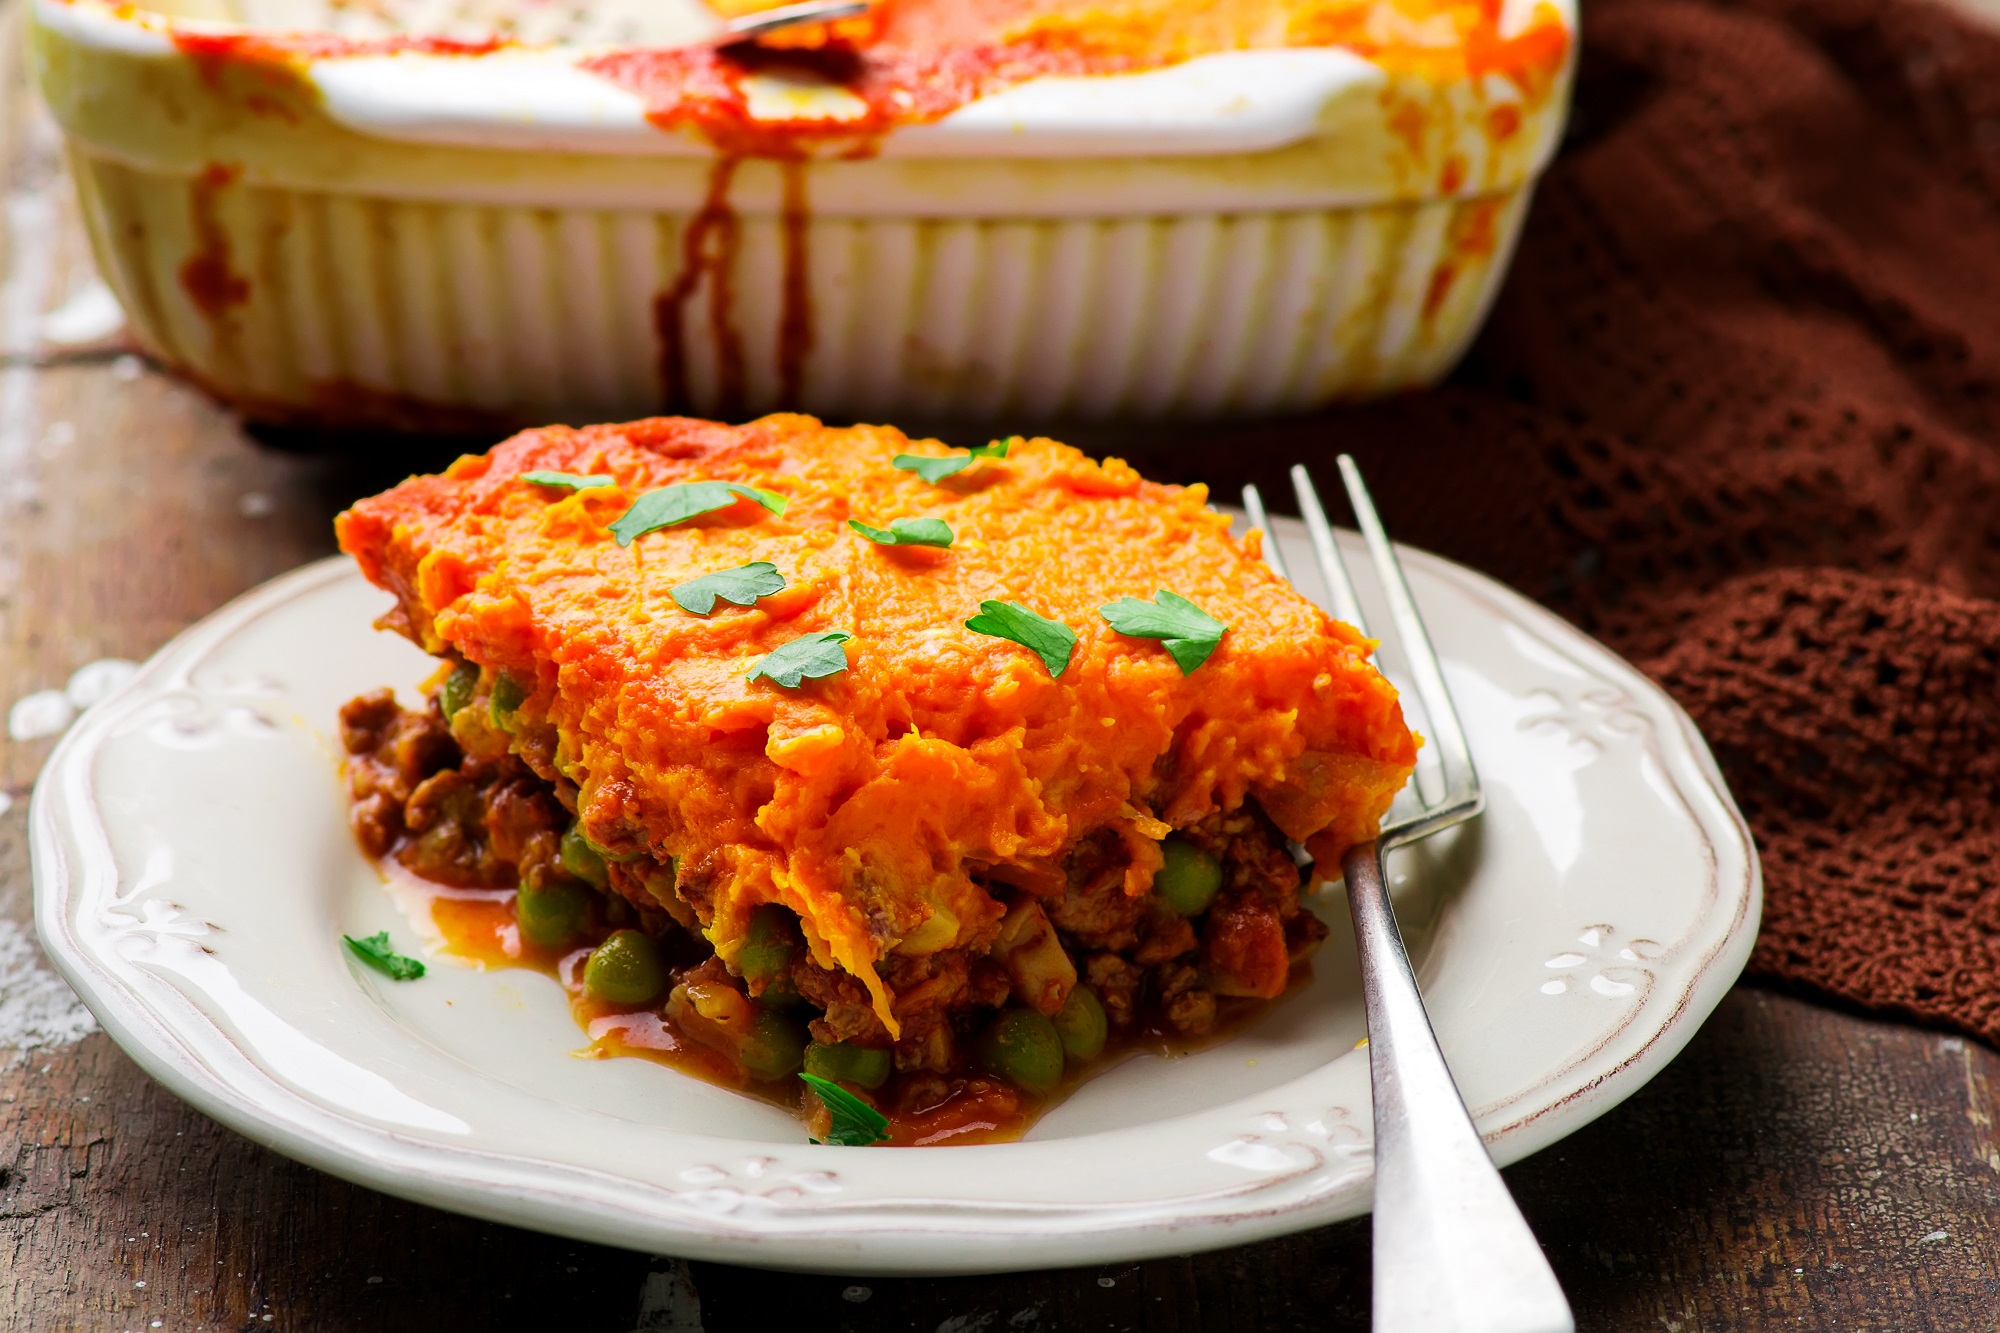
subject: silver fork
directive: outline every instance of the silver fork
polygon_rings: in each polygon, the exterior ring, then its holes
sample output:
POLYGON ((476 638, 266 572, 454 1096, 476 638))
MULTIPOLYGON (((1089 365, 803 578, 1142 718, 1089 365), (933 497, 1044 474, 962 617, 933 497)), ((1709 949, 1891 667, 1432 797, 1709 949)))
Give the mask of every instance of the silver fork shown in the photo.
MULTIPOLYGON (((1386 853, 1478 816, 1484 802, 1472 758, 1439 664, 1393 549, 1352 457, 1341 455, 1338 465, 1427 721, 1445 789, 1436 801, 1426 797, 1414 775, 1391 808, 1377 837, 1346 852, 1342 864, 1356 939, 1368 1023, 1374 1122, 1373 1330, 1384 1333, 1572 1333, 1574 1319, 1551 1268, 1480 1139, 1441 1053, 1394 917, 1383 866, 1386 853)), ((1335 616, 1366 632, 1355 591, 1309 473, 1295 465, 1291 479, 1335 616)), ((1261 494, 1251 485, 1242 494, 1251 523, 1270 533, 1261 494)), ((1274 537, 1264 546, 1272 570, 1290 581, 1282 553, 1274 537)))
POLYGON ((723 22, 707 41, 696 45, 723 46, 751 40, 784 28, 812 23, 822 23, 864 14, 870 6, 867 0, 805 0, 797 3, 749 13, 723 22))

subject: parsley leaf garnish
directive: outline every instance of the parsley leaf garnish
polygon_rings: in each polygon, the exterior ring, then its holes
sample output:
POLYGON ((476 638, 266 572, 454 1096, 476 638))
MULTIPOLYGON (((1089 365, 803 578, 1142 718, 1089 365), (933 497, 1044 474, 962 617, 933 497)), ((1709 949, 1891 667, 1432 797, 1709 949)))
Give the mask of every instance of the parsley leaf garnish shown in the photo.
POLYGON ((738 498, 751 499, 774 514, 784 514, 787 503, 784 498, 771 492, 732 483, 712 481, 700 481, 666 486, 644 493, 622 517, 610 526, 619 547, 628 547, 640 536, 734 504, 738 498))
POLYGON ((359 941, 352 936, 342 935, 346 945, 364 963, 398 981, 418 979, 425 975, 426 967, 422 962, 393 952, 388 932, 384 930, 359 941))
POLYGON ((759 561, 730 569, 713 572, 674 586, 670 591, 673 600, 687 612, 705 617, 712 612, 718 599, 740 606, 752 606, 759 597, 771 595, 784 589, 787 581, 770 561, 759 561))
POLYGON ((1151 603, 1127 597, 1099 608, 1100 613, 1116 631, 1124 635, 1160 639, 1186 676, 1205 662, 1218 645, 1227 628, 1185 598, 1163 588, 1151 603))
POLYGON ((949 547, 954 539, 953 529, 944 520, 933 518, 899 518, 891 521, 888 530, 871 527, 856 520, 848 520, 848 526, 872 542, 880 545, 949 547))
POLYGON ((787 689, 798 689, 803 679, 819 679, 845 671, 849 664, 842 644, 853 637, 846 632, 835 630, 805 635, 783 645, 760 660, 747 677, 751 682, 762 676, 787 689))
POLYGON ((981 603, 980 613, 963 622, 967 628, 984 635, 1010 640, 1028 648, 1039 656, 1052 677, 1059 677, 1068 664, 1077 640, 1075 632, 1060 622, 1047 619, 1014 602, 987 600, 981 603))
POLYGON ((971 466, 975 461, 985 458, 1006 458, 1011 444, 1019 440, 1018 436, 981 446, 973 447, 964 452, 940 457, 897 455, 891 461, 896 469, 914 471, 927 482, 937 483, 971 466))
POLYGON ((558 471, 531 471, 520 474, 520 480, 536 485, 577 491, 616 485, 616 479, 610 476, 596 475, 587 476, 558 471))
POLYGON ((806 1072, 798 1076, 816 1093, 829 1113, 830 1125, 825 1143, 842 1146, 868 1146, 888 1139, 888 1120, 879 1112, 832 1081, 806 1072))

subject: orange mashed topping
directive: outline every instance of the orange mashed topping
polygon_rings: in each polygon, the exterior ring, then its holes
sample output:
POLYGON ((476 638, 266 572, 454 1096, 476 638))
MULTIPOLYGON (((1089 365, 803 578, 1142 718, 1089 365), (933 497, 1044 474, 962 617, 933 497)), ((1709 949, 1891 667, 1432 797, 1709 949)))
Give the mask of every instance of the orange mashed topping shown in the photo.
POLYGON ((774 415, 738 428, 684 418, 530 432, 356 505, 337 520, 340 546, 401 603, 391 622, 425 648, 505 674, 529 693, 520 715, 554 730, 556 770, 579 787, 579 818, 594 843, 675 860, 680 886, 720 955, 732 959, 756 906, 774 901, 797 913, 816 960, 864 980, 892 1033, 896 1028, 876 963, 889 954, 990 945, 1004 909, 981 883, 1059 894, 1065 855, 1088 835, 1112 829, 1131 849, 1126 892, 1148 892, 1164 834, 1254 797, 1284 833, 1326 858, 1371 835, 1416 758, 1394 689, 1368 663, 1372 644, 1295 593, 1260 562, 1258 536, 1235 540, 1204 491, 1149 483, 1116 458, 1098 462, 1050 439, 1025 440, 934 485, 891 465, 896 454, 947 452, 886 427, 830 428, 807 416, 774 415), (1187 597, 1229 628, 1211 658, 1186 676, 1159 641, 1118 635, 1097 610, 1120 597, 1150 599, 1163 588, 1187 597), (617 546, 609 529, 646 490, 697 479, 735 482, 785 497, 782 517, 748 500, 617 546), (1012 600, 1075 631, 1075 652, 1059 679, 1028 648, 964 628, 985 599, 1012 600), (845 630, 848 670, 789 689, 747 676, 764 655, 806 633, 845 630), (773 562, 788 586, 744 609, 721 601, 707 618, 680 609, 673 586, 755 561, 773 562), (851 518, 881 529, 901 517, 944 518, 956 535, 949 549, 877 546, 846 526, 851 518), (614 478, 617 483, 568 493, 519 479, 533 469, 614 478))

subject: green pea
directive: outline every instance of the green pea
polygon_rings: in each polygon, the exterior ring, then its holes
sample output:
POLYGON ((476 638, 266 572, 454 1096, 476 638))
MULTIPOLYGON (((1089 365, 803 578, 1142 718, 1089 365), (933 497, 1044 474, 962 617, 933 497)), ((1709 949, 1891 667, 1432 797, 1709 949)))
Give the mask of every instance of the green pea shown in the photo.
POLYGON ((640 872, 648 892, 656 899, 664 903, 676 900, 675 887, 677 876, 677 862, 670 857, 664 865, 656 863, 640 872))
POLYGON ((533 944, 553 950, 567 946, 583 931, 588 919, 590 894, 577 885, 559 882, 537 887, 522 883, 516 897, 516 919, 522 936, 533 944))
POLYGON ((461 663, 444 681, 439 689, 438 699, 442 715, 448 722, 469 702, 479 679, 479 669, 469 663, 461 663))
POLYGON ((734 959, 740 975, 754 987, 767 986, 786 975, 799 942, 790 911, 776 904, 765 903, 752 913, 744 941, 734 959))
POLYGON ((595 998, 616 1004, 641 1005, 651 1002, 667 989, 671 980, 658 948, 650 938, 637 930, 623 929, 613 933, 592 952, 585 966, 584 979, 587 990, 595 998))
POLYGON ((803 1026, 791 1017, 775 1010, 761 1009, 756 1014, 750 1037, 739 1047, 739 1062, 755 1078, 766 1080, 785 1078, 799 1071, 807 1048, 807 1038, 803 1026))
POLYGON ((1198 915, 1210 906, 1222 885, 1223 869, 1218 859, 1183 839, 1170 836, 1160 844, 1165 862, 1154 878, 1153 887, 1168 907, 1181 916, 1188 917, 1198 915))
POLYGON ((1060 1082, 1064 1067, 1064 1047, 1055 1027, 1048 1018, 1032 1010, 1016 1009, 1001 1012, 980 1037, 975 1054, 981 1066, 1033 1094, 1046 1094, 1060 1082))
POLYGON ((648 858, 648 853, 643 850, 622 854, 618 854, 595 842, 586 835, 580 834, 585 845, 601 859, 607 863, 631 864, 648 858))
POLYGON ((754 997, 758 1004, 777 1009, 790 1008, 802 1002, 802 998, 790 976, 786 974, 769 981, 761 993, 754 997))
POLYGON ((814 1042, 805 1049, 804 1060, 805 1072, 837 1082, 853 1084, 873 1090, 886 1082, 892 1070, 891 1054, 887 1049, 860 1046, 846 1042, 831 1044, 814 1042))
POLYGON ((495 726, 511 732, 513 715, 527 699, 530 691, 503 671, 495 681, 490 700, 490 715, 495 726))
POLYGON ((1101 1054, 1106 1041, 1108 1025, 1106 1013, 1099 998, 1087 986, 1077 985, 1072 988, 1064 1005, 1053 1021, 1066 1055, 1070 1060, 1089 1061, 1101 1054))
POLYGON ((608 887, 609 879, 604 859, 583 834, 579 823, 572 823, 560 838, 559 859, 564 870, 574 877, 600 889, 608 887))

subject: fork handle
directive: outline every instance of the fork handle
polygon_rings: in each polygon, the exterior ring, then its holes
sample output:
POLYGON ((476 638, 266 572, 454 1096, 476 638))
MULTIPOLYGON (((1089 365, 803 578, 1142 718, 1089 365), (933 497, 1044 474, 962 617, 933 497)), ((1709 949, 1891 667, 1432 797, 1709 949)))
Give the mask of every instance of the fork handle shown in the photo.
POLYGON ((1572 1333, 1575 1322, 1558 1282, 1481 1141, 1440 1051, 1393 914, 1379 844, 1373 840, 1348 850, 1342 862, 1356 938, 1368 1023, 1374 1122, 1373 1333, 1572 1333))

